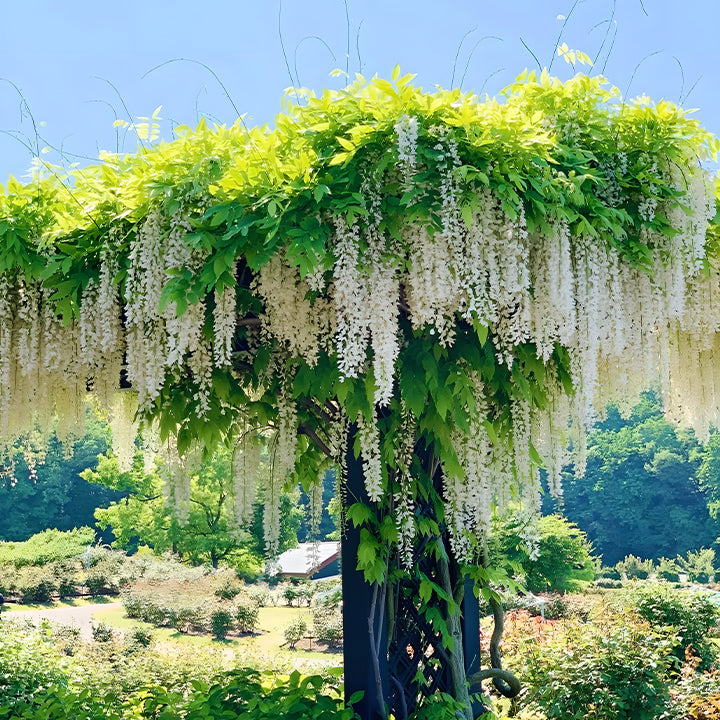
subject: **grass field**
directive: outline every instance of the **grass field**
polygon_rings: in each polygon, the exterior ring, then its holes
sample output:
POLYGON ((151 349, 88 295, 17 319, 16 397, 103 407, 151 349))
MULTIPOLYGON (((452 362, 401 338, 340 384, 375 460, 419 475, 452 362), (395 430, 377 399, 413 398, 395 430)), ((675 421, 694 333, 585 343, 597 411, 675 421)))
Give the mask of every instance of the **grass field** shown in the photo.
MULTIPOLYGON (((311 641, 304 641, 293 651, 285 645, 284 630, 301 615, 311 626, 311 612, 306 608, 279 606, 260 607, 258 630, 254 634, 218 641, 207 635, 194 635, 181 633, 171 628, 159 628, 139 620, 128 618, 123 607, 100 608, 93 613, 93 623, 102 622, 125 633, 139 627, 149 632, 158 643, 173 645, 177 644, 187 647, 222 647, 243 658, 269 660, 274 664, 311 665, 338 665, 342 663, 342 651, 327 651, 311 641)), ((15 612, 54 609, 68 609, 119 602, 118 596, 101 596, 88 598, 76 598, 45 603, 23 604, 14 603, 6 604, 2 611, 6 618, 15 612)))
POLYGON ((342 654, 337 652, 324 652, 317 649, 302 649, 290 650, 285 646, 284 629, 300 615, 307 616, 306 619, 310 625, 310 612, 305 608, 277 607, 260 607, 259 629, 255 634, 239 637, 231 637, 223 641, 217 641, 206 635, 191 635, 178 632, 171 628, 158 628, 139 620, 127 618, 123 608, 116 607, 98 610, 93 616, 95 621, 105 623, 113 627, 126 632, 138 627, 151 632, 158 642, 210 647, 222 646, 244 655, 252 657, 275 658, 285 661, 300 661, 304 660, 331 665, 336 665, 342 662, 342 654))

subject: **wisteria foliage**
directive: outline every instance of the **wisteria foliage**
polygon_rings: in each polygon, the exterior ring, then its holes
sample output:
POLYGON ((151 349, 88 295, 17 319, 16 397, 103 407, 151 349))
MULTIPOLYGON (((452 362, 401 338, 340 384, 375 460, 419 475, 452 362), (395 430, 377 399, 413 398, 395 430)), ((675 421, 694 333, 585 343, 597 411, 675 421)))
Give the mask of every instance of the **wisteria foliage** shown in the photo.
MULTIPOLYGON (((361 459, 369 501, 382 506, 395 527, 382 537, 411 566, 416 535, 427 531, 416 515, 417 500, 435 494, 457 558, 472 561, 493 513, 516 500, 530 511, 538 505, 542 466, 552 493, 561 494, 560 471, 571 460, 582 469, 585 435, 609 401, 629 409, 642 390, 659 382, 667 413, 706 439, 720 412, 720 307, 715 188, 700 162, 717 151, 717 141, 673 104, 622 103, 602 78, 577 77, 566 83, 525 74, 497 101, 449 91, 424 94, 396 73, 392 81, 361 79, 341 93, 308 94, 304 106, 287 105, 272 131, 238 124, 230 128, 181 129, 178 140, 128 157, 111 156, 65 180, 55 168, 24 186, 11 179, 0 198, 0 431, 8 444, 36 423, 70 439, 81 434, 86 392, 111 418, 116 451, 124 464, 131 458, 137 420, 158 432, 171 479, 166 490, 179 515, 186 514, 196 443, 209 452, 221 442, 234 447, 236 515, 246 521, 256 496, 259 461, 272 463, 264 493, 267 546, 277 548, 280 487, 299 478, 310 489, 328 463, 343 465, 349 448, 361 459)), ((369 579, 381 577, 384 565, 380 552, 360 558, 369 579)))

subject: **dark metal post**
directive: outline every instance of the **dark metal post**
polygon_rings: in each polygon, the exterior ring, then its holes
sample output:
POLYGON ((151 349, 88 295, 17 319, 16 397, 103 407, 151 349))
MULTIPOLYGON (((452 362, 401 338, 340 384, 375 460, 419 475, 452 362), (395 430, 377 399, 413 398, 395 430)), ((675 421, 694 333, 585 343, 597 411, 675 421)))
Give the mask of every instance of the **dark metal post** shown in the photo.
POLYGON ((463 618, 463 646, 466 671, 468 675, 478 672, 480 668, 480 642, 479 635, 480 631, 479 618, 479 600, 475 597, 473 580, 467 576, 464 587, 464 596, 461 609, 463 618))
MULTIPOLYGON (((380 640, 377 655, 373 655, 368 621, 372 602, 373 590, 371 585, 365 581, 363 573, 357 570, 357 562, 360 530, 347 523, 343 529, 341 546, 343 605, 344 659, 345 696, 347 701, 356 691, 364 691, 364 697, 353 706, 363 720, 375 720, 384 717, 384 704, 388 694, 387 630, 385 621, 379 631, 373 628, 380 640), (380 694, 377 687, 376 673, 379 669, 381 683, 380 694)), ((368 503, 361 460, 355 458, 353 450, 356 427, 352 425, 349 435, 346 486, 348 504, 359 502, 368 503)), ((386 613, 377 612, 376 616, 386 617, 386 613)))
MULTIPOLYGON (((464 585, 464 597, 461 605, 462 619, 463 645, 466 675, 471 675, 479 671, 481 667, 480 658, 480 622, 479 601, 474 592, 474 582, 470 577, 466 577, 464 585)), ((473 702, 472 707, 474 717, 478 717, 488 711, 481 702, 473 702)))

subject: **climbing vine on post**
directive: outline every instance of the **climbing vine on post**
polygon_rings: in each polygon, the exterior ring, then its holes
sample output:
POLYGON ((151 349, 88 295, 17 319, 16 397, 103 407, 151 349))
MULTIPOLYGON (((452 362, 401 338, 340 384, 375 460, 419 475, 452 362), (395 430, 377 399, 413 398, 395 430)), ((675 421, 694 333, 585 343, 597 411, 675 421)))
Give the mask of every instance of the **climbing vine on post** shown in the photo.
POLYGON ((178 128, 178 140, 127 156, 106 155, 100 164, 63 177, 57 168, 23 186, 11 178, 0 198, 0 432, 8 444, 36 421, 48 428, 57 415, 62 438, 80 435, 86 390, 114 421, 118 457, 127 459, 134 434, 120 429, 140 420, 146 446, 163 449, 171 475, 170 492, 182 508, 196 455, 224 443, 235 449, 237 515, 241 518, 254 494, 262 445, 273 465, 264 493, 267 547, 277 548, 279 491, 286 482, 312 486, 329 463, 344 465, 347 449, 362 465, 366 501, 345 497, 347 520, 360 529, 357 566, 376 587, 413 575, 419 605, 438 629, 450 658, 459 652, 454 627, 462 578, 450 567, 443 583, 418 573, 418 549, 475 571, 486 585, 492 573, 481 565, 483 539, 492 515, 516 500, 531 514, 538 507, 542 466, 556 495, 564 463, 582 467, 585 434, 609 400, 629 408, 642 390, 659 378, 667 414, 692 425, 702 439, 718 421, 720 374, 713 354, 720 345, 720 286, 716 192, 700 161, 716 154, 719 143, 675 105, 642 99, 624 104, 602 78, 579 75, 567 82, 526 72, 495 101, 447 90, 424 94, 396 69, 391 80, 361 78, 342 92, 307 93, 301 106, 288 99, 275 128, 178 128))

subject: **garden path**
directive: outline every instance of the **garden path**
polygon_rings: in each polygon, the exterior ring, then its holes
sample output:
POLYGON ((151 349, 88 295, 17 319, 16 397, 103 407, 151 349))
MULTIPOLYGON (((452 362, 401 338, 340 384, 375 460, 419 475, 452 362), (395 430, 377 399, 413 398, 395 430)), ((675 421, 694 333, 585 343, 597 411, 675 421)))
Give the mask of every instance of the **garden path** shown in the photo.
POLYGON ((99 603, 73 607, 47 608, 38 610, 16 611, 6 607, 2 614, 6 618, 26 618, 35 622, 45 619, 61 624, 80 627, 82 637, 89 639, 92 635, 92 618, 94 613, 102 609, 108 609, 122 606, 121 602, 99 603))

